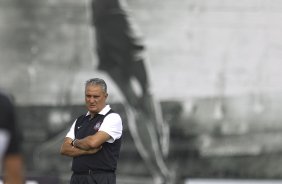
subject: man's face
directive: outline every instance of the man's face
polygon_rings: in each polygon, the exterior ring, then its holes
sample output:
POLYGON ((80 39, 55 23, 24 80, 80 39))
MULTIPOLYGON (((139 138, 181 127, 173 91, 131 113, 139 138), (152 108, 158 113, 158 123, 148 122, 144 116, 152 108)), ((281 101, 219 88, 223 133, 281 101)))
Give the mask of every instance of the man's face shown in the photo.
POLYGON ((88 111, 93 115, 97 114, 98 113, 105 107, 106 103, 106 101, 108 94, 104 92, 101 86, 97 85, 88 85, 85 90, 85 100, 88 111))

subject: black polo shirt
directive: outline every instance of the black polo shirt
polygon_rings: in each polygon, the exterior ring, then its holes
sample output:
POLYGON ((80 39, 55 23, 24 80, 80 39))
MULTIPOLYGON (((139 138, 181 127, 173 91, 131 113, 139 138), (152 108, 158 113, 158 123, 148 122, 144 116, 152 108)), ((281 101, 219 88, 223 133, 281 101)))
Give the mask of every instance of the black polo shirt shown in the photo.
POLYGON ((6 154, 8 154, 19 153, 20 149, 20 142, 21 138, 19 135, 16 125, 16 120, 15 109, 13 104, 8 96, 0 92, 0 155, 2 156, 6 154))
POLYGON ((113 138, 102 144, 102 149, 97 152, 97 153, 89 155, 84 155, 78 156, 73 158, 72 169, 73 171, 78 173, 82 172, 86 172, 90 170, 99 172, 108 171, 112 172, 116 170, 117 166, 117 159, 118 161, 121 145, 121 138, 122 130, 122 122, 120 116, 111 109, 108 104, 103 110, 94 117, 90 119, 90 115, 88 114, 80 116, 74 123, 66 137, 81 139, 90 135, 94 135, 96 132, 101 130, 106 132, 113 138), (118 131, 119 133, 115 132, 118 131))

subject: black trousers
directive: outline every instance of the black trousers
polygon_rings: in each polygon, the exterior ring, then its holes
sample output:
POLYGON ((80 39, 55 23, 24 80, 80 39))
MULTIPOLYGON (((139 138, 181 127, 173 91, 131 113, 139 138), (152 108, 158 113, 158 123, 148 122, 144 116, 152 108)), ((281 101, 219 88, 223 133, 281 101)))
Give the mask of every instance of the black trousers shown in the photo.
POLYGON ((72 174, 70 182, 70 184, 116 184, 116 176, 114 172, 110 172, 108 173, 101 173, 83 174, 72 174))

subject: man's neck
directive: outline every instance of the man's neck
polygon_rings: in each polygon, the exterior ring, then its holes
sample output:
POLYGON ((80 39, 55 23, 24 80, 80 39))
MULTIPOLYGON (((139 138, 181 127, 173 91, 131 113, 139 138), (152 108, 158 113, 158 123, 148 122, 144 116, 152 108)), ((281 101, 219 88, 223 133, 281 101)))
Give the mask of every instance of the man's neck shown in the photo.
POLYGON ((90 119, 92 119, 98 115, 98 113, 90 113, 90 119))

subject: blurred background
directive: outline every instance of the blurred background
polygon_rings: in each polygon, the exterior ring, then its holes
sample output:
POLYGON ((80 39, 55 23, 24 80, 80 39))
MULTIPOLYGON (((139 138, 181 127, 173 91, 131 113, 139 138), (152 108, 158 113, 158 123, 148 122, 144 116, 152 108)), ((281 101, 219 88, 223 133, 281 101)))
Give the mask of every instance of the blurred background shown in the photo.
MULTIPOLYGON (((179 176, 188 180, 197 178, 230 179, 252 179, 262 181, 266 179, 277 181, 282 178, 282 74, 281 70, 282 46, 282 0, 157 0, 151 1, 141 0, 127 1, 131 17, 135 20, 146 47, 153 94, 160 101, 165 120, 170 124, 170 138, 171 144, 167 161, 171 165, 177 165, 179 176)), ((91 25, 89 0, 0 0, 0 87, 14 95, 24 142, 23 146, 26 163, 26 173, 29 178, 40 183, 67 183, 71 173, 70 169, 71 159, 61 156, 59 150, 64 137, 74 119, 86 111, 84 107, 84 80, 95 77, 104 78, 109 85, 109 103, 123 116, 125 129, 124 133, 126 143, 122 148, 118 172, 118 184, 137 183, 151 183, 150 175, 136 149, 129 132, 123 102, 116 85, 107 74, 97 69, 97 57, 93 35, 95 31, 91 25)))

